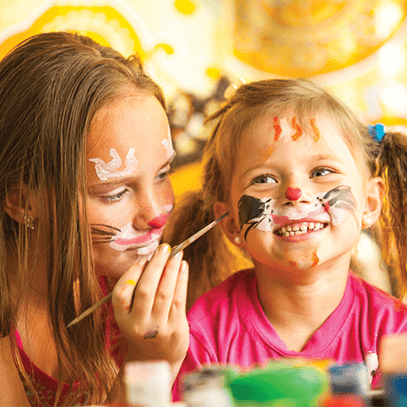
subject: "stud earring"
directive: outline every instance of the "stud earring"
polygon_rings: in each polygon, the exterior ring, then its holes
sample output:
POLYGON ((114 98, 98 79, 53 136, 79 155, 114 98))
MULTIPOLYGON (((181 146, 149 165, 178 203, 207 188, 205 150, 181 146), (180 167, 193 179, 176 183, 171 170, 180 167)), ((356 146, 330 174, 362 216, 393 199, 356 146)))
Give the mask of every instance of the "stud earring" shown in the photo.
POLYGON ((24 216, 24 223, 27 228, 34 229, 34 218, 30 215, 28 216, 24 216))
POLYGON ((234 239, 234 243, 237 245, 241 244, 241 241, 239 237, 237 235, 234 239))
POLYGON ((363 220, 363 225, 366 226, 370 226, 372 222, 370 218, 369 218, 365 220, 363 220))

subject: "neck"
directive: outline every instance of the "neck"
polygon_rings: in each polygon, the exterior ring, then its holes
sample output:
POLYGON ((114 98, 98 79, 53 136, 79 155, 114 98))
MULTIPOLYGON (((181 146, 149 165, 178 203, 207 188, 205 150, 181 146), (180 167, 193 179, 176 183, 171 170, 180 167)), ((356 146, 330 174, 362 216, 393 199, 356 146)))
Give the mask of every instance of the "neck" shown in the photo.
POLYGON ((290 273, 276 272, 262 265, 256 265, 256 273, 258 281, 258 294, 264 312, 281 338, 290 350, 300 351, 315 332, 326 320, 338 306, 342 299, 345 291, 348 274, 348 268, 344 267, 327 270, 326 267, 322 272, 313 269, 306 271, 293 270, 294 278, 290 278, 290 273), (302 277, 297 277, 300 272, 302 277))

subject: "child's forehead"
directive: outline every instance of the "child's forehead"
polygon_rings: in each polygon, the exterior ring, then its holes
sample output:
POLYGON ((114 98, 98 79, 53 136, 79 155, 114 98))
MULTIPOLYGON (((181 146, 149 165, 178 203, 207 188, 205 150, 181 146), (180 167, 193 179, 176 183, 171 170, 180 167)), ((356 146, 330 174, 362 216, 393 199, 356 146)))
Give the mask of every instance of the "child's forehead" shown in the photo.
POLYGON ((332 118, 327 115, 319 113, 303 115, 299 115, 293 112, 286 112, 278 114, 271 112, 261 116, 255 120, 247 127, 243 133, 243 137, 250 143, 256 141, 257 144, 265 146, 278 142, 285 144, 289 142, 305 142, 308 146, 312 145, 327 146, 338 141, 346 141, 341 128, 334 118, 332 118), (261 137, 257 136, 261 133, 261 137))

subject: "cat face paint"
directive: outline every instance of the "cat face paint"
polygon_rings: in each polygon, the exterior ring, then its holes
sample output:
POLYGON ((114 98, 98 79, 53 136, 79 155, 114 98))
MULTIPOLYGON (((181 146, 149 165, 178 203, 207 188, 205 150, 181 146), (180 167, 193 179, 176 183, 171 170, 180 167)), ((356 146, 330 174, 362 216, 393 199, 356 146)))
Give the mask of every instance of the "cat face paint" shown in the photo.
POLYGON ((322 228, 322 224, 331 223, 336 227, 347 217, 349 213, 355 213, 357 206, 356 200, 349 186, 341 185, 325 193, 317 193, 313 202, 307 205, 289 206, 289 207, 278 204, 277 201, 270 198, 259 199, 248 195, 243 195, 238 202, 240 229, 242 229, 244 224, 250 225, 245 232, 245 240, 249 231, 255 227, 260 230, 268 232, 275 232, 281 236, 290 236, 292 231, 288 231, 289 235, 286 235, 287 231, 284 226, 290 223, 299 223, 298 234, 307 233, 309 229, 322 228))
POLYGON ((121 171, 117 170, 122 166, 122 162, 121 158, 117 152, 113 147, 109 152, 109 154, 112 158, 111 162, 105 163, 103 159, 97 158, 90 159, 88 160, 95 163, 95 170, 98 177, 102 180, 107 180, 111 178, 115 178, 122 177, 129 175, 133 172, 137 165, 137 160, 135 157, 135 148, 130 148, 125 159, 125 169, 121 171))
POLYGON ((168 218, 173 209, 174 205, 169 204, 163 206, 164 213, 151 220, 148 224, 152 229, 146 232, 144 231, 138 231, 131 222, 126 225, 121 229, 109 225, 95 224, 91 225, 92 242, 95 244, 102 243, 107 243, 113 249, 121 252, 130 249, 137 249, 137 254, 140 256, 144 256, 152 254, 158 246, 164 228, 168 218))

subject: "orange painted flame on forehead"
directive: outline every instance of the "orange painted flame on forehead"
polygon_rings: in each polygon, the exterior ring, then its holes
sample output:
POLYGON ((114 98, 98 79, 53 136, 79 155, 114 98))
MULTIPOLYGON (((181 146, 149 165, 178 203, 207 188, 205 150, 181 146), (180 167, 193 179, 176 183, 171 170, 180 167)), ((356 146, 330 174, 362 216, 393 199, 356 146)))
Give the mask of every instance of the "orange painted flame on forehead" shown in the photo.
POLYGON ((293 141, 295 141, 299 139, 303 133, 303 129, 302 128, 296 121, 296 117, 295 116, 292 118, 292 122, 291 124, 294 130, 296 130, 295 134, 293 135, 292 136, 293 141))
MULTIPOLYGON (((293 115, 290 126, 295 132, 291 136, 292 140, 295 141, 299 139, 304 133, 303 129, 297 121, 297 117, 293 115)), ((280 123, 280 119, 276 116, 273 116, 274 141, 278 141, 284 132, 282 127, 280 123)), ((310 122, 311 128, 314 134, 310 135, 316 143, 320 138, 320 132, 316 124, 316 119, 311 117, 310 122)))

